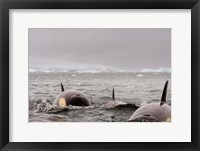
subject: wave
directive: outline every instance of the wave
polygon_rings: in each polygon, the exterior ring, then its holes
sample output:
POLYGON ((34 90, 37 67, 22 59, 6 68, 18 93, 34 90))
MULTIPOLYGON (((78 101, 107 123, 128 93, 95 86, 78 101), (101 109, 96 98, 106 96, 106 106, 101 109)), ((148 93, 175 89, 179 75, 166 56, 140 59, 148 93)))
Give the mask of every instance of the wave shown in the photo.
POLYGON ((141 74, 138 74, 135 76, 139 77, 143 77, 145 75, 141 74))

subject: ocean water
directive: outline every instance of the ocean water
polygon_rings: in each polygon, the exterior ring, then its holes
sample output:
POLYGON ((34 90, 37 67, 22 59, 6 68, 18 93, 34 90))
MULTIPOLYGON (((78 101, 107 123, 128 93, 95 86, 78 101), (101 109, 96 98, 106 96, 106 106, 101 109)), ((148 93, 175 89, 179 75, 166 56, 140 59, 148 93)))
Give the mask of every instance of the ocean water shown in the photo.
POLYGON ((167 97, 167 104, 171 105, 171 73, 142 73, 124 72, 92 73, 63 72, 52 73, 38 72, 29 72, 29 122, 127 122, 130 117, 136 109, 140 106, 145 103, 155 102, 159 102, 161 97, 164 85, 167 79, 169 81, 167 97), (71 107, 63 111, 55 112, 38 112, 37 108, 35 105, 39 102, 43 100, 49 100, 49 102, 53 102, 55 98, 60 92, 60 83, 62 82, 66 91, 71 89, 75 89, 84 93, 90 100, 93 106, 89 107, 71 107), (115 90, 115 99, 121 101, 128 103, 128 105, 120 107, 114 108, 109 109, 105 107, 105 104, 112 100, 112 91, 113 87, 115 90))

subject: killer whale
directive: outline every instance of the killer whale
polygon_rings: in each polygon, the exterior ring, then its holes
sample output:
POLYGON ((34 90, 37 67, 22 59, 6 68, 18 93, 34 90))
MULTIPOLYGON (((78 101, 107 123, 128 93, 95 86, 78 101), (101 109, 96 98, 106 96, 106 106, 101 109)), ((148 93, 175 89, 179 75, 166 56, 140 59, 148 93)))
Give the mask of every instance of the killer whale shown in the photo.
POLYGON ((69 90, 65 91, 63 86, 61 82, 61 91, 60 93, 56 98, 53 103, 53 105, 56 105, 60 107, 66 107, 70 105, 77 106, 90 106, 91 104, 89 100, 86 95, 79 91, 75 90, 69 90))
POLYGON ((144 105, 137 109, 133 114, 128 121, 131 122, 170 122, 171 120, 171 107, 167 104, 166 103, 166 98, 168 83, 168 81, 166 81, 163 91, 162 95, 161 100, 160 102, 155 102, 147 104, 144 105))
POLYGON ((108 102, 105 106, 107 108, 114 108, 115 107, 127 105, 127 103, 121 101, 115 100, 115 91, 113 87, 112 96, 112 100, 108 102))

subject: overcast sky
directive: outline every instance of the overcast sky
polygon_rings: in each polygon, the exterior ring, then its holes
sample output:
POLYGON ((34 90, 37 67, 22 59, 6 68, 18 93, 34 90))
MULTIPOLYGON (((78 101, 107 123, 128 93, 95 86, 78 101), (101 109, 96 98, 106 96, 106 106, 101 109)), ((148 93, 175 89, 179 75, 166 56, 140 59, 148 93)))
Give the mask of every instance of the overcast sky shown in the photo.
POLYGON ((77 29, 61 28, 29 28, 28 39, 29 37, 29 65, 34 66, 62 67, 87 66, 106 66, 113 67, 121 69, 136 70, 147 68, 157 68, 161 67, 170 68, 171 66, 171 29, 167 28, 106 28, 102 29, 94 28, 77 29))

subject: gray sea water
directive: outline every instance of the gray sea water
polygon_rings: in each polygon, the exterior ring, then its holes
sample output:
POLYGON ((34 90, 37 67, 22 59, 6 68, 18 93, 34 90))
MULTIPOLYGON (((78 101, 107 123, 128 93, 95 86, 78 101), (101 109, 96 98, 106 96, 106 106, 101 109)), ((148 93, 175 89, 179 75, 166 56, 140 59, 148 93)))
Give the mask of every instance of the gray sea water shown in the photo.
POLYGON ((167 104, 171 105, 171 73, 104 73, 84 73, 70 72, 56 73, 34 72, 29 72, 29 122, 127 122, 130 117, 133 113, 141 104, 146 103, 155 102, 159 102, 161 97, 163 88, 167 79, 169 81, 167 97, 167 104), (39 102, 43 100, 48 100, 51 102, 53 102, 55 98, 60 92, 60 83, 62 82, 66 91, 70 89, 75 89, 80 91, 84 93, 90 100, 93 106, 88 108, 80 107, 72 107, 64 111, 56 112, 37 112, 37 109, 35 107, 36 102, 39 102), (109 109, 104 107, 106 103, 112 100, 112 91, 113 87, 115 90, 115 96, 116 100, 124 101, 129 104, 126 106, 109 109))

